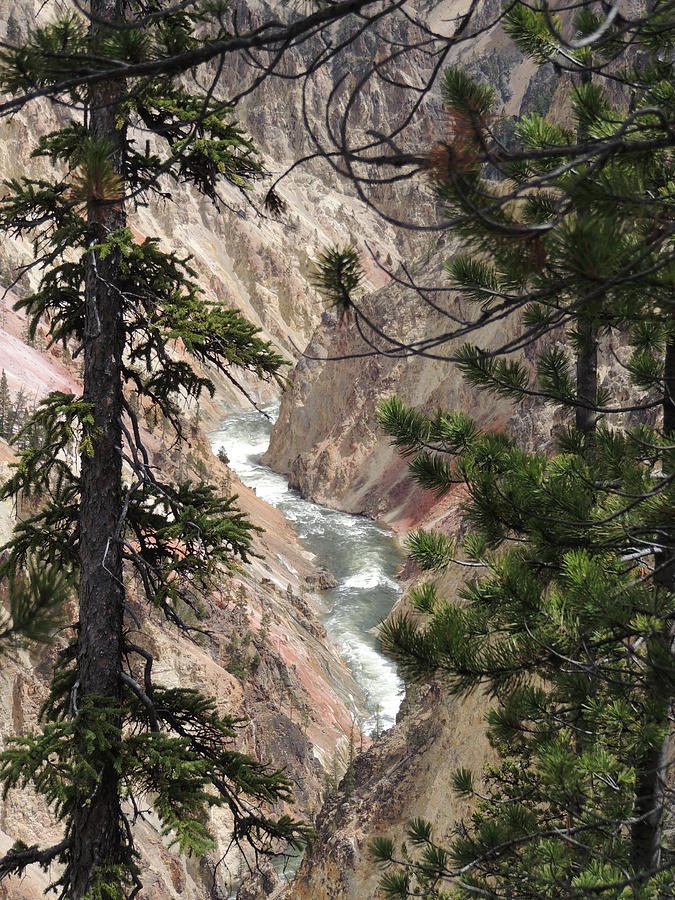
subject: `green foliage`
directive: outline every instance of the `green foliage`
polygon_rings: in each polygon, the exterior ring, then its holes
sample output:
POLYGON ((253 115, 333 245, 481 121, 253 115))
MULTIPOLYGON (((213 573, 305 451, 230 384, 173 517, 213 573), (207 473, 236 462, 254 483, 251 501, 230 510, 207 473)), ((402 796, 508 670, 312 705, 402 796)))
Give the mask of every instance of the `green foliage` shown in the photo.
POLYGON ((349 733, 344 740, 339 741, 334 750, 328 767, 324 777, 324 799, 340 796, 346 798, 350 796, 356 787, 356 760, 357 754, 354 733, 355 724, 353 721, 349 733))
POLYGON ((422 570, 432 570, 439 571, 449 566, 454 556, 455 546, 455 541, 442 533, 425 531, 420 529, 411 533, 406 540, 406 548, 411 559, 415 561, 422 570))
MULTIPOLYGON (((229 673, 242 680, 247 679, 260 663, 261 658, 253 642, 254 634, 248 627, 244 627, 243 634, 239 637, 239 625, 237 630, 233 629, 230 635, 228 643, 224 649, 226 656, 224 664, 229 673)), ((243 620, 248 626, 248 616, 243 620)))
MULTIPOLYGON (((577 411, 582 405, 601 415, 608 404, 607 394, 577 386, 569 371, 569 358, 559 350, 538 359, 535 379, 519 359, 505 357, 555 330, 567 329, 567 342, 579 353, 584 352, 590 335, 601 336, 614 328, 648 330, 656 341, 664 320, 657 298, 667 298, 673 289, 672 243, 668 232, 654 223, 671 221, 673 165, 664 125, 672 110, 672 61, 668 55, 669 36, 663 32, 657 51, 651 16, 635 22, 631 38, 609 28, 592 48, 603 59, 633 57, 632 42, 642 49, 643 67, 625 77, 633 85, 640 82, 629 110, 621 97, 606 88, 604 62, 598 63, 597 78, 584 75, 595 59, 588 48, 569 49, 558 36, 559 20, 544 9, 516 3, 505 12, 506 29, 520 48, 540 65, 552 60, 578 75, 570 94, 573 129, 532 113, 514 121, 514 142, 507 149, 496 140, 490 113, 492 100, 483 87, 455 68, 447 72, 444 94, 451 122, 450 150, 434 170, 435 187, 465 246, 447 265, 453 283, 478 310, 472 328, 522 314, 523 329, 516 340, 498 338, 495 348, 465 345, 457 354, 462 371, 474 384, 515 400, 530 393, 577 411), (580 141, 591 141, 586 151, 580 141)), ((635 378, 654 394, 663 375, 663 358, 653 356, 635 359, 635 378)), ((586 3, 577 14, 578 39, 593 30, 598 13, 586 3)))
MULTIPOLYGON (((95 790, 104 769, 110 766, 123 774, 125 796, 154 804, 164 832, 185 853, 202 855, 214 845, 206 824, 208 810, 214 806, 228 806, 235 816, 234 840, 268 841, 287 838, 294 843, 309 830, 285 816, 277 820, 255 811, 250 803, 291 798, 291 784, 282 773, 227 747, 241 721, 217 713, 214 703, 193 690, 154 687, 153 706, 159 722, 150 723, 146 705, 139 700, 138 691, 130 690, 122 708, 103 703, 101 698, 86 698, 79 707, 75 718, 48 721, 40 734, 11 739, 8 749, 3 753, 0 774, 6 791, 31 784, 63 820, 73 815, 78 798, 95 790), (150 729, 151 723, 169 731, 150 729)), ((68 872, 56 884, 67 883, 68 872)), ((61 858, 68 860, 65 849, 61 858)))
POLYGON ((6 440, 11 436, 13 429, 11 426, 12 414, 12 403, 5 371, 3 368, 0 380, 0 436, 6 440))
POLYGON ((559 30, 562 22, 558 16, 550 16, 551 27, 544 11, 535 6, 531 7, 523 3, 516 3, 507 10, 505 17, 505 30, 514 41, 523 54, 531 57, 540 64, 544 64, 558 55, 558 45, 553 33, 553 29, 559 30))
MULTIPOLYGON (((478 799, 472 823, 445 848, 417 828, 424 849, 412 859, 382 844, 373 849, 378 862, 403 861, 407 871, 389 873, 380 884, 386 896, 442 896, 452 880, 460 896, 489 891, 491 896, 511 896, 516 883, 519 896, 567 896, 605 883, 601 896, 620 896, 633 861, 630 836, 620 824, 630 822, 636 800, 636 773, 662 744, 669 729, 666 700, 675 688, 675 671, 665 625, 675 617, 675 592, 637 574, 646 554, 630 560, 636 542, 657 542, 657 520, 648 494, 663 481, 654 467, 663 438, 643 427, 638 432, 623 434, 601 429, 596 440, 558 457, 533 456, 478 432, 474 444, 456 457, 455 470, 466 473, 472 556, 482 555, 487 545, 499 551, 483 563, 487 573, 462 587, 457 598, 441 598, 428 586, 413 596, 415 608, 426 615, 422 623, 402 615, 389 620, 379 632, 384 647, 398 662, 406 680, 426 680, 441 672, 450 691, 462 694, 481 687, 497 702, 488 719, 490 738, 502 762, 488 771, 486 789, 476 796, 472 772, 461 770, 454 777, 455 792, 478 799), (645 499, 637 505, 625 500, 638 494, 645 499), (475 462, 488 453, 483 466, 475 462)), ((409 542, 414 558, 424 567, 442 570, 459 557, 453 541, 442 535, 415 533, 409 542)), ((664 898, 673 887, 669 851, 663 848, 665 870, 644 881, 644 896, 664 898)), ((672 486, 658 490, 658 509, 671 508, 672 486)))
MULTIPOLYGON (((184 439, 183 405, 213 391, 215 370, 239 387, 238 372, 281 382, 282 357, 240 313, 203 294, 188 255, 164 250, 155 236, 139 240, 125 222, 125 203, 168 202, 173 184, 187 184, 217 204, 222 182, 244 191, 266 174, 255 147, 235 119, 232 105, 190 92, 177 70, 119 82, 112 78, 103 86, 72 83, 80 76, 134 63, 150 64, 225 36, 220 3, 149 12, 132 3, 123 29, 58 10, 49 25, 36 25, 21 46, 0 48, 0 86, 11 95, 58 88, 56 99, 85 109, 85 116, 41 137, 33 154, 53 169, 53 177, 9 179, 0 200, 0 230, 32 242, 36 284, 16 305, 26 313, 30 340, 46 331, 48 341, 84 354, 84 395, 52 392, 30 413, 22 396, 10 398, 6 376, 0 380, 0 435, 13 441, 20 452, 10 477, 0 489, 2 499, 21 497, 30 504, 3 550, 0 573, 7 590, 7 611, 0 626, 0 640, 46 639, 60 620, 59 613, 84 567, 83 471, 99 459, 109 436, 107 419, 118 416, 124 473, 107 547, 123 560, 117 571, 108 570, 108 548, 100 565, 135 599, 146 598, 177 628, 202 631, 204 600, 224 575, 250 560, 256 528, 236 506, 236 497, 222 496, 213 485, 181 477, 172 482, 152 464, 139 418, 171 430, 178 446, 184 439), (99 333, 107 313, 120 317, 120 347, 106 346, 108 379, 114 386, 119 371, 118 413, 102 408, 92 375, 92 300, 99 333), (102 105, 115 106, 103 134, 95 122, 102 105), (144 151, 133 142, 138 134, 150 136, 144 151)), ((0 759, 0 776, 5 792, 32 785, 64 825, 64 841, 47 850, 17 844, 0 862, 0 875, 22 875, 29 864, 61 864, 52 887, 69 897, 77 891, 81 812, 107 791, 115 795, 117 812, 105 828, 120 852, 88 874, 87 897, 111 900, 137 894, 141 871, 124 802, 152 804, 167 838, 184 852, 202 856, 215 845, 207 819, 213 806, 230 810, 234 842, 268 854, 306 841, 310 830, 285 814, 274 814, 276 804, 293 800, 286 774, 233 749, 239 722, 217 712, 213 701, 190 689, 164 689, 152 678, 152 658, 135 615, 112 637, 124 647, 117 665, 118 688, 105 697, 85 689, 80 667, 89 620, 74 623, 76 639, 61 651, 39 731, 11 740, 0 759)))
POLYGON ((29 560, 26 573, 16 577, 7 577, 2 587, 4 609, 0 609, 0 647, 5 649, 27 641, 44 643, 50 641, 56 628, 63 622, 65 604, 72 592, 73 587, 66 575, 53 567, 38 566, 35 560, 29 560))
POLYGON ((34 421, 27 404, 25 391, 21 387, 13 399, 11 396, 4 370, 0 379, 0 437, 22 449, 36 446, 42 439, 41 427, 40 423, 34 421))
POLYGON ((530 380, 530 374, 527 368, 517 360, 506 359, 502 357, 488 356, 482 353, 479 348, 468 345, 464 345, 458 352, 458 367, 468 382, 477 386, 485 386, 498 395, 520 399, 528 391, 530 380))
POLYGON ((442 95, 446 104, 451 107, 456 114, 467 119, 476 119, 489 113, 493 105, 495 93, 494 88, 476 83, 462 68, 447 68, 443 76, 442 95))
POLYGON ((355 302, 353 295, 354 291, 358 288, 363 278, 363 274, 358 253, 355 247, 348 246, 342 249, 331 248, 320 254, 315 265, 315 273, 313 279, 313 283, 327 302, 336 307, 340 316, 348 315, 355 302))
MULTIPOLYGON (((572 72, 571 130, 533 113, 515 123, 513 147, 500 146, 490 119, 491 97, 478 85, 451 69, 444 92, 456 143, 433 173, 437 190, 465 244, 446 266, 454 285, 478 311, 470 329, 517 314, 523 327, 494 349, 466 344, 452 353, 469 384, 515 401, 534 395, 555 406, 560 426, 550 447, 524 450, 508 435, 482 430, 455 411, 420 413, 393 397, 379 406, 380 423, 411 461, 414 479, 440 495, 459 482, 466 497, 461 541, 423 531, 412 534, 408 549, 420 568, 439 573, 456 564, 470 573, 454 596, 443 596, 432 581, 412 593, 413 614, 393 616, 379 631, 383 644, 410 684, 441 678, 450 693, 466 695, 479 689, 489 696, 488 735, 498 761, 478 773, 462 768, 453 775, 453 790, 474 809, 469 821, 457 823, 448 839, 434 836, 427 823, 413 822, 400 849, 385 837, 372 844, 373 859, 384 868, 380 887, 385 897, 667 898, 675 891, 675 858, 668 828, 672 811, 672 708, 675 685, 672 638, 675 615, 672 434, 673 408, 672 232, 661 223, 672 222, 672 139, 664 131, 672 111, 672 14, 657 8, 605 28, 606 11, 585 2, 576 12, 576 39, 594 35, 588 46, 569 46, 570 23, 557 19, 544 5, 516 3, 505 12, 506 29, 520 49, 541 66, 550 61, 572 72), (603 334, 632 351, 625 367, 632 383, 619 391, 610 377, 605 388, 583 370, 603 334), (632 86, 631 102, 607 86, 619 59, 633 65, 619 77, 632 86), (566 424, 567 411, 586 406, 595 414, 590 426, 566 424), (454 423, 454 441, 443 436, 444 423, 454 423), (613 417, 629 413, 637 426, 613 417), (546 334, 548 347, 535 345, 546 334)), ((599 346, 600 365, 617 365, 599 346)))

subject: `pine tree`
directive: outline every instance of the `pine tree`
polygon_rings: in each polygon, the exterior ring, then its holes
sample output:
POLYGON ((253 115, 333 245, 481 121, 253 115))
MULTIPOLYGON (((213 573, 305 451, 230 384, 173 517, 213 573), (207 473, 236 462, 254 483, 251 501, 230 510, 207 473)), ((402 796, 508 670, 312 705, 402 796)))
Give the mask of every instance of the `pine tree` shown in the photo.
MULTIPOLYGON (((381 638, 411 684, 442 674, 451 692, 464 695, 482 687, 496 704, 488 716, 489 736, 502 761, 487 769, 482 792, 467 769, 455 774, 454 790, 476 801, 476 814, 445 843, 422 821, 412 822, 400 853, 386 838, 374 843, 374 857, 383 864, 399 863, 381 879, 386 897, 451 897, 671 897, 675 888, 674 853, 664 829, 674 811, 668 768, 675 688, 673 649, 675 598, 673 345, 673 171, 672 10, 660 3, 628 20, 586 2, 575 13, 576 35, 546 8, 515 3, 506 13, 507 28, 523 51, 581 76, 570 91, 573 130, 533 115, 515 123, 516 144, 504 145, 496 135, 493 90, 457 69, 448 70, 443 83, 452 135, 430 157, 437 190, 465 247, 447 266, 454 285, 480 308, 478 316, 457 330, 470 334, 490 320, 519 314, 524 328, 515 340, 492 349, 468 344, 454 354, 465 376, 478 387, 518 400, 533 395, 576 415, 555 437, 553 452, 530 453, 502 432, 482 432, 468 415, 454 410, 423 414, 392 398, 380 407, 380 421, 410 462, 416 481, 441 495, 460 482, 468 491, 462 539, 420 531, 409 538, 410 555, 424 570, 439 571, 455 564, 480 573, 453 598, 438 597, 431 581, 412 594, 417 617, 398 616, 381 628, 381 638), (634 383, 629 397, 597 387, 597 344, 601 335, 611 335, 633 350, 626 367, 634 383), (551 334, 558 345, 535 345, 536 378, 514 353, 551 334), (618 417, 626 412, 639 424, 627 428, 618 417)), ((339 278, 339 268, 323 259, 323 283, 339 278)), ((344 283, 339 284, 343 306, 359 313, 344 283)))
MULTIPOLYGON (((675 678, 669 629, 675 614, 675 593, 652 578, 654 551, 662 524, 672 516, 672 486, 656 491, 659 453, 645 451, 645 442, 672 456, 672 446, 655 430, 642 426, 624 434, 600 427, 590 449, 575 447, 565 432, 556 456, 526 452, 503 433, 481 432, 466 414, 448 412, 426 417, 393 399, 381 406, 381 421, 402 447, 415 455, 410 466, 421 483, 442 493, 454 483, 464 483, 470 493, 465 512, 468 531, 461 542, 429 532, 414 532, 409 541, 410 554, 424 570, 439 571, 454 563, 482 573, 452 598, 438 597, 431 583, 414 592, 413 602, 424 623, 398 616, 381 629, 383 643, 412 683, 442 673, 451 693, 466 694, 481 686, 497 704, 488 715, 489 736, 502 761, 486 771, 486 790, 474 791, 472 773, 462 770, 455 775, 454 789, 479 801, 470 826, 461 827, 448 847, 436 844, 426 823, 411 823, 409 835, 422 852, 411 868, 387 874, 382 884, 388 897, 442 896, 454 880, 460 896, 483 894, 496 897, 623 896, 627 887, 644 897, 670 896, 673 889, 673 855, 660 832, 666 812, 665 790, 655 799, 648 776, 655 776, 651 757, 660 753, 671 731, 670 715, 675 678), (626 497, 645 498, 640 504, 627 502, 626 497)), ((400 858, 389 841, 380 841, 375 849, 380 862, 400 858)))
MULTIPOLYGON (((463 254, 448 266, 457 283, 486 307, 500 303, 525 308, 523 319, 529 338, 566 324, 569 342, 577 353, 576 380, 570 369, 568 354, 555 346, 539 354, 537 382, 532 387, 526 367, 470 346, 462 348, 460 366, 476 385, 517 398, 529 391, 576 409, 577 436, 561 444, 564 451, 595 453, 592 429, 598 415, 628 412, 644 422, 647 410, 662 405, 658 447, 641 459, 650 475, 641 490, 661 493, 658 478, 672 471, 668 440, 673 431, 671 373, 675 350, 672 312, 665 298, 672 294, 673 273, 672 229, 655 227, 655 222, 672 222, 672 143, 663 142, 663 120, 673 116, 671 38, 673 14, 654 5, 631 36, 637 48, 622 40, 622 25, 608 30, 591 53, 602 18, 589 3, 575 16, 577 49, 565 51, 569 69, 581 69, 581 80, 570 92, 577 128, 571 133, 536 116, 527 117, 515 127, 525 152, 537 152, 540 158, 503 165, 511 180, 490 185, 476 165, 466 168, 471 190, 498 201, 498 222, 489 227, 473 218, 464 231, 475 248, 477 240, 486 262, 463 254), (638 396, 630 403, 597 389, 597 337, 601 334, 622 334, 619 340, 635 348, 627 365, 636 385, 650 391, 646 398, 638 396), (633 90, 630 103, 609 102, 610 75, 633 90), (563 155, 567 145, 587 145, 587 159, 570 164, 563 155), (617 136, 626 137, 626 146, 613 153, 617 136)), ((665 771, 669 734, 659 746, 643 747, 642 756, 634 759, 637 782, 631 840, 631 862, 636 872, 657 868, 660 850, 665 771)), ((565 49, 559 21, 551 23, 542 12, 517 4, 507 15, 507 29, 520 47, 541 62, 559 59, 565 49)), ((646 549, 641 534, 629 531, 620 550, 651 559, 654 582, 672 592, 675 538, 666 510, 646 549)), ((651 692, 661 700, 661 722, 667 722, 672 703, 672 684, 652 672, 651 692)), ((456 76, 446 95, 451 105, 471 109, 470 93, 456 76)), ((672 621, 666 613, 660 634, 652 638, 660 645, 656 655, 672 647, 672 621)), ((448 190, 466 210, 467 192, 453 184, 448 190)), ((485 129, 481 123, 466 142, 477 146, 485 129)), ((470 113, 479 119, 487 114, 487 103, 470 113)))
POLYGON ((203 366, 213 365, 235 381, 233 367, 270 379, 277 378, 283 360, 239 314, 202 296, 186 255, 162 250, 156 237, 137 241, 126 223, 129 199, 170 198, 167 182, 188 183, 207 197, 216 198, 219 179, 244 189, 263 176, 262 162, 228 106, 213 97, 192 95, 180 79, 176 57, 225 41, 220 6, 163 9, 115 0, 92 0, 87 21, 79 14, 59 13, 49 25, 35 28, 24 45, 1 50, 0 82, 6 91, 28 98, 33 91, 64 98, 75 111, 64 127, 41 138, 34 154, 53 166, 54 178, 12 178, 0 203, 0 223, 7 234, 32 236, 41 272, 38 286, 19 301, 34 336, 39 322, 47 322, 49 341, 75 346, 83 358, 83 396, 54 392, 44 399, 22 427, 27 440, 13 474, 0 491, 3 499, 21 494, 35 499, 38 510, 17 524, 0 567, 0 575, 16 587, 33 556, 78 584, 79 614, 72 642, 60 653, 50 694, 42 710, 42 730, 13 740, 0 759, 0 774, 6 791, 32 783, 64 825, 64 839, 50 848, 15 846, 0 862, 0 876, 19 875, 31 864, 62 866, 54 885, 62 898, 112 900, 137 894, 140 869, 125 800, 151 802, 167 836, 185 852, 202 854, 214 844, 205 822, 211 806, 224 806, 231 812, 234 842, 266 853, 303 840, 308 831, 302 824, 268 810, 292 796, 286 775, 231 748, 238 720, 217 712, 213 701, 190 688, 168 689, 154 682, 151 653, 127 628, 128 594, 126 574, 134 574, 137 590, 175 626, 189 630, 182 611, 198 611, 222 572, 248 560, 255 527, 236 509, 235 498, 220 496, 209 483, 166 482, 149 462, 131 393, 137 394, 137 409, 152 409, 182 442, 181 402, 215 390, 203 366), (155 136, 143 153, 135 146, 132 127, 155 136), (149 64, 149 74, 133 81, 124 62, 149 64), (79 469, 69 466, 67 451, 75 440, 79 449, 79 469), (163 74, 162 60, 170 58, 170 74, 163 74))
POLYGON ((26 396, 24 388, 20 387, 13 401, 9 400, 8 411, 5 421, 5 432, 8 439, 20 433, 25 423, 27 415, 26 402, 26 396))
POLYGON ((49 643, 56 628, 63 620, 63 607, 72 592, 72 585, 64 573, 52 568, 39 567, 34 560, 30 560, 23 575, 19 578, 0 585, 0 652, 5 652, 27 643, 49 643))

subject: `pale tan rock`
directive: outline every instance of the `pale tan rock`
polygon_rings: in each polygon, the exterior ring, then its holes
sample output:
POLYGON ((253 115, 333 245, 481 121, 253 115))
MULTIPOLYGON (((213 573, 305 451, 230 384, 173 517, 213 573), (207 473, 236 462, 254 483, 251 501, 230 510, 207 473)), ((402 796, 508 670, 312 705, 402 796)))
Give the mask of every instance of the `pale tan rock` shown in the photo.
POLYGON ((439 839, 446 839, 454 823, 469 814, 467 803, 454 798, 449 787, 452 771, 471 760, 474 764, 488 756, 483 720, 486 705, 483 699, 474 697, 461 701, 444 696, 440 686, 422 688, 409 712, 400 714, 397 724, 377 741, 356 761, 355 788, 349 796, 338 796, 325 804, 317 820, 318 838, 311 853, 306 856, 293 883, 283 895, 286 900, 379 900, 378 882, 381 874, 370 857, 369 846, 376 837, 385 836, 393 840, 397 849, 405 837, 406 824, 418 815, 431 822, 439 839))
MULTIPOLYGON (((356 356, 368 349, 350 319, 339 320, 335 314, 325 314, 307 350, 308 357, 352 357, 336 361, 303 359, 295 366, 292 389, 284 394, 279 415, 264 462, 276 470, 288 474, 290 483, 311 500, 385 521, 403 533, 426 518, 436 508, 437 497, 411 483, 406 463, 376 422, 376 409, 379 399, 395 394, 417 408, 432 412, 435 408, 467 410, 483 428, 502 428, 507 424, 544 429, 550 422, 549 416, 536 423, 530 410, 476 391, 463 381, 451 363, 413 355, 404 359, 390 355, 356 356)), ((440 333, 452 325, 445 316, 421 301, 416 291, 391 284, 363 298, 359 309, 384 332, 405 345, 440 333)), ((452 245, 441 244, 427 263, 416 267, 415 276, 421 284, 444 288, 447 281, 442 260, 454 250, 452 245)), ((430 299, 455 317, 468 314, 468 306, 455 294, 439 290, 430 292, 430 299)), ((496 340, 507 340, 517 324, 506 322, 481 331, 480 341, 488 346, 496 340)), ((440 347, 440 354, 451 356, 463 340, 440 347)))
MULTIPOLYGON (((153 672, 157 683, 170 687, 195 687, 215 698, 219 711, 249 719, 238 731, 236 748, 284 768, 294 785, 295 803, 287 810, 296 817, 311 818, 319 806, 323 775, 320 759, 327 760, 351 726, 355 711, 352 698, 360 698, 360 690, 325 635, 325 630, 317 618, 317 597, 305 591, 306 579, 313 574, 312 558, 300 546, 291 524, 248 489, 212 454, 206 437, 193 427, 191 452, 216 482, 229 478, 232 490, 240 495, 239 506, 266 531, 254 538, 254 550, 262 555, 235 576, 223 574, 221 591, 206 600, 210 638, 200 643, 192 642, 135 599, 129 602, 142 624, 144 641, 155 657, 153 672), (258 660, 242 679, 229 671, 231 634, 248 635, 251 656, 258 660), (267 635, 260 631, 263 611, 271 617, 267 635), (243 614, 236 601, 243 590, 247 609, 243 614)), ((219 849, 202 860, 187 860, 165 846, 158 820, 150 814, 136 824, 136 838, 144 863, 142 900, 211 899, 214 883, 223 891, 230 881, 228 871, 238 874, 241 862, 236 852, 225 854, 232 826, 228 813, 214 811, 211 824, 219 849)), ((12 652, 0 668, 0 736, 25 734, 35 728, 40 707, 46 696, 57 646, 12 652)), ((16 840, 50 846, 60 841, 61 831, 40 799, 28 788, 11 791, 6 800, 0 800, 0 852, 9 849, 16 840)), ((20 342, 22 319, 12 312, 5 319, 5 330, 0 332, 0 364, 6 367, 8 378, 21 379, 21 356, 31 361, 31 376, 37 397, 52 389, 78 390, 78 385, 59 360, 38 353, 20 342), (12 351, 18 340, 23 352, 12 351)), ((38 869, 21 880, 13 878, 0 884, 0 896, 20 900, 39 897, 49 881, 38 869)), ((0 504, 0 539, 8 540, 18 511, 9 500, 0 504)), ((149 449, 171 468, 177 465, 163 449, 158 429, 143 435, 149 449)), ((0 439, 0 478, 5 479, 15 458, 13 449, 0 439)))

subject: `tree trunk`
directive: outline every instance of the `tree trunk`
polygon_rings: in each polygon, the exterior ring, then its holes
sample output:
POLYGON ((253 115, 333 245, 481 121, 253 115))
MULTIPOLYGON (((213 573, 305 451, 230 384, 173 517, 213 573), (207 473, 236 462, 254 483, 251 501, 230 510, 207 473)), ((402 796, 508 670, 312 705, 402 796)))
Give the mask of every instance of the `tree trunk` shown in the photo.
MULTIPOLYGON (((580 404, 589 404, 576 406, 576 428, 585 435, 595 431, 597 417, 597 413, 594 408, 597 402, 597 360, 598 338, 597 329, 589 322, 585 322, 583 318, 583 309, 579 322, 579 330, 582 337, 582 345, 578 351, 577 356, 576 374, 577 378, 577 398, 580 404)), ((592 69, 587 65, 580 73, 580 81, 582 85, 590 84, 592 80, 592 69)), ((578 128, 577 134, 578 140, 584 140, 587 136, 582 128, 578 128)))
MULTIPOLYGON (((635 815, 636 821, 631 830, 631 863, 636 871, 655 871, 659 866, 662 843, 663 817, 667 783, 667 771, 671 736, 670 720, 672 675, 655 671, 651 688, 652 696, 661 698, 663 716, 662 721, 668 730, 661 746, 653 750, 645 757, 637 774, 635 815)), ((663 430, 666 441, 675 441, 675 341, 671 340, 666 346, 664 372, 663 430)), ((655 555, 655 583, 667 591, 675 590, 675 534, 672 529, 666 529, 662 537, 666 549, 655 555)), ((669 653, 672 653, 674 630, 672 625, 666 625, 664 632, 657 640, 664 642, 669 653)), ((672 474, 668 466, 664 466, 664 475, 672 474)))
MULTIPOLYGON (((669 734, 660 747, 653 750, 642 760, 636 774, 636 799, 633 814, 636 820, 631 829, 631 863, 636 873, 655 872, 659 866, 662 842, 662 828, 666 788, 667 769, 669 750, 669 734)), ((666 724, 668 719, 666 710, 666 724)))
MULTIPOLYGON (((86 698, 101 698, 112 706, 119 701, 122 657, 123 589, 121 549, 117 534, 122 507, 121 484, 122 465, 121 436, 122 393, 121 364, 124 343, 121 300, 116 285, 118 281, 118 262, 115 252, 102 259, 92 252, 88 257, 85 290, 84 369, 84 401, 93 405, 94 429, 91 454, 83 453, 81 466, 80 549, 78 672, 77 705, 81 707, 86 698)), ((77 900, 91 891, 97 876, 111 881, 110 868, 121 862, 122 842, 118 776, 108 752, 106 759, 90 760, 97 768, 99 779, 88 795, 79 797, 73 824, 72 866, 69 896, 77 900)), ((117 108, 124 86, 121 82, 102 83, 91 91, 89 106, 89 130, 96 139, 108 138, 113 149, 113 168, 121 172, 126 130, 116 127, 117 108)), ((125 224, 124 204, 91 199, 88 215, 91 245, 125 224)), ((96 23, 121 18, 122 3, 118 0, 91 0, 92 33, 102 27, 96 23)), ((108 739, 114 743, 119 741, 120 716, 112 715, 108 739)))
MULTIPOLYGON (((675 440, 675 338, 671 338, 666 345, 664 365, 663 431, 666 442, 673 444, 675 440)), ((675 530, 669 529, 664 536, 665 549, 657 559, 657 567, 656 580, 668 590, 675 590, 675 530)), ((664 460, 664 475, 669 476, 675 474, 670 466, 664 460)))
POLYGON ((597 401, 598 336, 597 331, 591 324, 585 324, 581 321, 580 330, 583 336, 583 345, 577 354, 576 374, 577 378, 577 397, 580 405, 576 406, 576 428, 584 434, 592 432, 596 426, 597 412, 594 407, 597 401))

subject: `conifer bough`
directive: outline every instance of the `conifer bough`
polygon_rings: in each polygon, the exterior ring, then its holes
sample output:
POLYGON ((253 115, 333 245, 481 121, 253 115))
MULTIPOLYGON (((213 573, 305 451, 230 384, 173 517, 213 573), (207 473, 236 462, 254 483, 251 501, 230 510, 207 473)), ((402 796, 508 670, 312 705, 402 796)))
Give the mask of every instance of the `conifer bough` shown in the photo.
MULTIPOLYGON (((470 821, 458 822, 446 840, 422 820, 411 821, 400 849, 387 837, 373 842, 373 858, 385 869, 380 886, 385 897, 406 898, 671 898, 675 893, 673 757, 675 592, 675 356, 673 208, 675 95, 673 88, 673 5, 669 2, 624 5, 587 2, 554 6, 544 2, 508 4, 505 28, 525 55, 566 75, 556 95, 569 112, 564 125, 538 113, 504 121, 495 105, 495 89, 457 67, 446 70, 442 83, 449 133, 426 158, 447 223, 463 243, 461 251, 446 263, 451 288, 478 312, 457 323, 458 306, 449 306, 447 332, 406 343, 384 329, 348 296, 343 299, 368 347, 356 354, 419 355, 456 364, 472 385, 517 402, 534 397, 556 407, 558 426, 548 452, 530 452, 505 433, 486 431, 457 409, 419 412, 393 396, 379 406, 379 422, 410 462, 413 478, 441 496, 460 483, 466 491, 465 530, 456 539, 420 530, 409 537, 409 554, 431 578, 410 596, 417 616, 396 615, 380 629, 384 648, 396 659, 408 683, 442 677, 451 693, 465 696, 482 689, 492 701, 487 734, 500 759, 478 778, 466 768, 458 771, 447 788, 475 805, 470 821), (511 316, 518 322, 515 335, 487 347, 463 342, 511 316), (456 565, 474 575, 454 596, 443 596, 436 587, 437 575, 456 565), (629 377, 600 384, 599 368, 622 367, 629 377), (613 356, 610 338, 623 352, 613 356)), ((324 253, 318 280, 328 297, 340 276, 339 256, 324 253)), ((416 290, 415 303, 427 297, 408 272, 398 283, 416 290)), ((415 163, 393 152, 379 164, 415 163)), ((350 166, 372 161, 353 153, 350 166)))
MULTIPOLYGON (((170 183, 190 183, 201 193, 216 200, 220 180, 244 190, 264 175, 261 159, 213 82, 204 96, 193 96, 176 76, 193 65, 250 43, 227 33, 222 5, 181 4, 164 9, 120 0, 91 0, 88 13, 59 13, 49 24, 35 28, 23 46, 2 48, 0 84, 12 97, 0 109, 12 110, 41 95, 67 102, 73 113, 59 130, 41 137, 34 154, 54 166, 54 177, 12 178, 0 203, 0 225, 7 234, 33 237, 38 286, 20 300, 34 334, 39 322, 48 322, 50 341, 59 341, 84 359, 83 396, 54 392, 41 402, 27 423, 43 437, 22 449, 14 473, 0 491, 0 496, 33 495, 33 513, 18 523, 7 547, 0 574, 16 585, 37 553, 47 567, 41 581, 33 571, 36 596, 64 594, 63 572, 78 582, 79 616, 73 641, 60 652, 50 693, 43 709, 41 731, 11 740, 0 758, 0 774, 6 791, 32 784, 64 825, 64 838, 51 848, 16 846, 0 860, 0 877, 22 875, 28 866, 56 864, 53 887, 63 900, 118 900, 139 894, 141 869, 131 829, 141 798, 152 804, 166 836, 184 852, 202 854, 215 845, 206 823, 210 807, 223 806, 231 813, 234 842, 266 853, 302 843, 310 833, 304 824, 273 812, 275 805, 291 799, 291 785, 284 773, 232 749, 238 720, 216 711, 213 701, 188 688, 167 689, 154 681, 152 655, 128 622, 129 590, 143 595, 176 626, 186 628, 183 610, 197 611, 221 572, 248 560, 255 527, 208 483, 166 482, 151 464, 139 427, 138 412, 152 408, 182 440, 180 404, 215 389, 202 364, 214 365, 237 384, 236 369, 276 380, 284 360, 238 313, 203 298, 186 257, 162 250, 154 237, 136 241, 127 224, 127 205, 157 196, 170 200, 170 183), (153 135, 143 153, 136 147, 133 128, 153 135), (75 444, 79 451, 79 469, 67 465, 67 450, 75 444)), ((255 32, 255 46, 274 50, 368 4, 357 1, 327 6, 287 24, 272 21, 255 32)))
POLYGON ((602 4, 584 3, 574 9, 574 30, 562 27, 549 8, 516 2, 506 14, 507 29, 520 48, 541 65, 553 59, 573 74, 569 98, 575 131, 535 114, 516 120, 514 152, 494 137, 493 91, 456 68, 445 73, 444 94, 457 142, 433 158, 437 190, 463 240, 463 251, 446 264, 455 289, 482 311, 478 324, 509 312, 519 314, 523 329, 509 348, 465 345, 449 352, 473 386, 517 401, 534 395, 557 407, 559 422, 548 453, 524 449, 508 434, 484 430, 458 410, 421 413, 392 397, 379 406, 380 423, 411 461, 415 480, 442 495, 458 483, 466 486, 465 531, 457 541, 421 530, 410 537, 409 553, 432 578, 410 597, 419 616, 397 615, 382 627, 381 638, 410 683, 441 675, 451 693, 465 696, 481 688, 489 697, 488 736, 500 759, 477 778, 465 768, 454 774, 452 790, 475 803, 471 820, 457 823, 448 840, 435 837, 428 822, 413 820, 400 850, 386 837, 373 842, 373 857, 386 869, 380 887, 390 898, 671 898, 675 892, 673 759, 675 591, 675 443, 673 279, 673 6, 666 2, 626 10, 626 18, 602 4), (608 335, 630 352, 625 383, 599 384, 598 363, 621 364, 608 351, 608 335), (433 577, 453 564, 476 572, 451 598, 440 595, 433 577), (503 353, 529 345, 536 378, 526 361, 503 353), (580 138, 586 138, 588 151, 579 157, 580 138), (556 346, 536 343, 545 334, 556 346))

